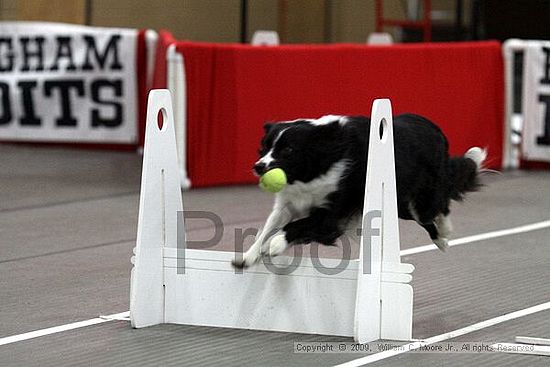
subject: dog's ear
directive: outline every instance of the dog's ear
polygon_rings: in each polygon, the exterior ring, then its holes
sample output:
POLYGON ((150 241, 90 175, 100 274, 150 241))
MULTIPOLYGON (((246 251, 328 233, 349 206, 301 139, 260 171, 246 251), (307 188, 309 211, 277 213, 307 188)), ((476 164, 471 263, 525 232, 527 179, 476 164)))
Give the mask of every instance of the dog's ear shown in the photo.
POLYGON ((269 132, 275 124, 276 123, 270 122, 266 122, 263 127, 264 129, 265 134, 268 134, 269 132))

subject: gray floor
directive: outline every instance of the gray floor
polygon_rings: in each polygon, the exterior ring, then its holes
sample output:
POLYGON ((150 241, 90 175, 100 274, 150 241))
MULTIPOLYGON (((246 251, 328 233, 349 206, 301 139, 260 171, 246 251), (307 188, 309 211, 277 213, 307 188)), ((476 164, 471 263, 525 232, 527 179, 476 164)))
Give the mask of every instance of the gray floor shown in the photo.
MULTIPOLYGON (((136 234, 141 158, 136 154, 0 145, 0 338, 128 310, 130 257, 136 234)), ((300 341, 351 341, 345 338, 264 332, 254 332, 170 325, 134 330, 124 320, 107 323, 29 340, 0 347, 0 366, 149 365, 179 365, 302 366, 308 365, 327 366, 359 358, 362 354, 293 354, 293 343, 300 341)), ((415 291, 414 338, 426 338, 507 313, 550 301, 550 228, 521 234, 482 241, 454 248, 445 254, 434 251, 408 256, 403 260, 416 266, 413 284, 415 291)), ((550 219, 550 172, 518 172, 490 174, 485 177, 486 187, 452 208, 456 238, 550 219)), ((184 205, 187 210, 209 210, 220 216, 224 224, 223 242, 212 250, 233 248, 235 229, 258 228, 269 212, 272 198, 254 186, 196 189, 185 193, 184 205)), ((407 353, 374 364, 382 366, 515 366, 519 365, 548 366, 550 358, 501 354, 431 354, 407 353)), ((550 312, 544 311, 460 337, 452 341, 512 341, 517 334, 550 338, 550 312)), ((401 222, 402 248, 408 248, 430 243, 426 234, 413 223, 401 222)), ((203 220, 189 220, 189 240, 207 239, 214 233, 211 224, 203 220)), ((321 248, 321 256, 339 256, 339 248, 321 248)))

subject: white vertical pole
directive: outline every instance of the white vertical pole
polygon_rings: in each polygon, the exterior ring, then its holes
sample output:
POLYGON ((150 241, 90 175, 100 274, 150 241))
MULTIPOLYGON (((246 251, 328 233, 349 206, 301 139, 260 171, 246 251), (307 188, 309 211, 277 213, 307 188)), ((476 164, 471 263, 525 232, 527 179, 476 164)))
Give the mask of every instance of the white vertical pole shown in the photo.
POLYGON ((177 157, 178 157, 181 186, 184 189, 189 189, 192 185, 187 173, 186 140, 187 97, 185 71, 183 55, 177 52, 174 43, 168 47, 166 56, 167 60, 167 86, 171 93, 174 103, 174 113, 177 149, 177 157))
POLYGON ((389 100, 375 100, 372 108, 365 189, 361 239, 358 271, 355 316, 355 338, 357 342, 363 343, 380 339, 381 319, 381 283, 382 261, 382 234, 384 221, 383 204, 383 180, 381 174, 387 170, 391 169, 392 161, 382 164, 387 159, 378 155, 385 152, 380 149, 382 144, 379 135, 379 129, 382 119, 391 122, 391 105, 389 100))
POLYGON ((411 273, 415 267, 400 262, 400 248, 393 136, 393 123, 390 99, 376 99, 373 104, 371 117, 364 202, 361 243, 358 272, 355 317, 355 337, 358 342, 363 343, 379 339, 408 340, 412 339, 412 324, 413 294, 412 287, 408 284, 412 279, 411 273))
POLYGON ((280 44, 280 39, 277 31, 259 30, 254 33, 251 41, 251 45, 256 46, 275 46, 280 44))
POLYGON ((146 84, 148 90, 152 88, 153 80, 155 65, 156 53, 156 49, 158 41, 158 33, 153 30, 146 30, 145 35, 145 41, 147 53, 147 63, 146 67, 147 73, 147 80, 146 84))
POLYGON ((503 50, 505 74, 505 111, 504 130, 503 153, 503 169, 515 169, 519 168, 519 152, 516 152, 517 147, 514 146, 512 139, 512 124, 514 100, 514 52, 524 50, 527 44, 526 42, 518 39, 509 39, 503 43, 503 50))
POLYGON ((164 247, 177 248, 178 238, 178 212, 183 212, 183 207, 176 151, 173 113, 170 92, 166 90, 153 90, 149 93, 147 115, 138 221, 138 226, 135 253, 133 260, 134 267, 131 274, 130 305, 130 315, 132 326, 137 328, 154 325, 165 322, 164 316, 165 306, 163 255, 164 247), (161 129, 156 121, 160 111, 163 116, 163 125, 161 129))

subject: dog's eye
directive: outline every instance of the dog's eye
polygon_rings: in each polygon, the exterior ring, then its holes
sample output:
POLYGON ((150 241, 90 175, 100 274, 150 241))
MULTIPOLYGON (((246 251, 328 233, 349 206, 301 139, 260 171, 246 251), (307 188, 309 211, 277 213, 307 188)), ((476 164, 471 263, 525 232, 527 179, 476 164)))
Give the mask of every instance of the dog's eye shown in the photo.
POLYGON ((284 148, 281 151, 281 155, 285 156, 289 156, 290 155, 293 153, 293 148, 288 146, 284 148))
POLYGON ((264 156, 267 152, 268 150, 265 145, 262 145, 258 150, 258 155, 260 156, 264 156))

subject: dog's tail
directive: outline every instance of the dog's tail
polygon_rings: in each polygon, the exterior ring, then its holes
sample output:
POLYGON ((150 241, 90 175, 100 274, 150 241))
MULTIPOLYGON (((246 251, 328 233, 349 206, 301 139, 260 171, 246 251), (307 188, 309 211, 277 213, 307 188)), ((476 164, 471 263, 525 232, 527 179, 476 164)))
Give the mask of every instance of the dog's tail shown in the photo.
POLYGON ((487 156, 487 151, 478 147, 472 147, 462 157, 450 157, 448 165, 448 169, 450 181, 450 198, 458 201, 462 200, 467 192, 477 191, 481 185, 479 181, 479 173, 483 168, 483 164, 487 156))

